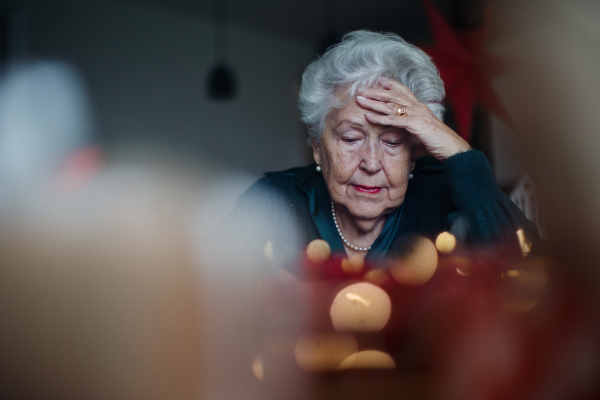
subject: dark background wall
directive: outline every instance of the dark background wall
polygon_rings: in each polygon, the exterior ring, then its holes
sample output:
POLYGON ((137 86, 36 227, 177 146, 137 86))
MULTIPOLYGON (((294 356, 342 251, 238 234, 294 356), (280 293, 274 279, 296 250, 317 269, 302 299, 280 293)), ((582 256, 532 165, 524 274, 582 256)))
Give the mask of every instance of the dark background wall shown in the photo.
MULTIPOLYGON (((87 84, 94 108, 98 141, 110 149, 126 143, 134 144, 147 143, 176 145, 209 160, 213 160, 257 175, 265 171, 282 169, 312 161, 310 151, 306 144, 307 132, 297 117, 296 96, 303 69, 332 38, 351 30, 363 28, 396 32, 415 44, 428 44, 432 41, 421 0, 401 0, 394 2, 379 0, 313 0, 303 1, 281 0, 231 0, 227 2, 175 0, 88 1, 6 1, 2 2, 5 25, 5 53, 9 59, 22 57, 66 60, 80 70, 87 84), (213 101, 207 94, 207 78, 218 54, 224 57, 236 77, 237 89, 235 97, 228 101, 213 101)), ((501 125, 492 121, 478 127, 488 139, 497 176, 503 185, 510 185, 521 173, 518 160, 514 158, 510 136, 501 125)), ((481 24, 483 0, 440 0, 433 2, 458 30, 481 24)))

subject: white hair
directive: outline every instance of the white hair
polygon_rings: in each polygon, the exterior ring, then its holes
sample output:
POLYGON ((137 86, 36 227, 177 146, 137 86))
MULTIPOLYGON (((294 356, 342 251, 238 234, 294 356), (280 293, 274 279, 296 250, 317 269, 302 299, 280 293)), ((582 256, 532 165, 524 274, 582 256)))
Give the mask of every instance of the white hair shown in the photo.
POLYGON ((437 69, 428 55, 418 48, 408 43, 398 35, 391 33, 382 33, 360 30, 346 34, 340 43, 328 49, 322 57, 316 59, 308 66, 303 74, 299 97, 299 106, 302 120, 307 126, 311 137, 318 141, 325 127, 326 119, 333 107, 338 108, 345 107, 361 88, 375 86, 381 77, 393 78, 408 87, 420 102, 427 104, 438 118, 443 119, 444 107, 442 103, 445 94, 444 86, 437 69), (346 90, 346 96, 342 101, 338 97, 340 89, 346 90))

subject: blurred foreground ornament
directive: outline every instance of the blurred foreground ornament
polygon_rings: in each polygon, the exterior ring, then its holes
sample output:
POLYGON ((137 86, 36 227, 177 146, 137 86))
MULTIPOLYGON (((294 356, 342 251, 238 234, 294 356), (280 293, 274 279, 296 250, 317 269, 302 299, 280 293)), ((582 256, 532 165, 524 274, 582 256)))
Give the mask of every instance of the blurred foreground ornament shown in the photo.
MULTIPOLYGON (((301 388, 311 387, 305 398, 384 399, 409 398, 450 398, 469 399, 492 398, 529 398, 529 393, 544 393, 562 379, 568 385, 574 377, 568 371, 585 371, 585 382, 594 382, 599 366, 591 362, 598 353, 597 327, 588 326, 584 315, 594 315, 595 306, 586 314, 577 309, 579 289, 558 278, 550 284, 549 271, 560 271, 552 259, 530 256, 523 258, 510 234, 511 251, 501 252, 471 251, 464 247, 453 254, 438 254, 433 241, 420 237, 407 237, 406 247, 395 249, 400 258, 381 267, 371 265, 368 258, 357 272, 352 260, 341 254, 333 254, 324 261, 316 263, 305 257, 298 261, 304 264, 307 289, 290 299, 290 286, 285 283, 265 301, 279 311, 270 315, 269 329, 296 314, 299 303, 308 311, 301 322, 266 337, 253 368, 255 376, 260 379, 261 362, 264 362, 264 386, 286 399, 301 388)), ((322 245, 317 242, 313 246, 319 249, 322 245)))
POLYGON ((526 237, 523 229, 519 229, 516 233, 518 238, 519 244, 521 248, 523 256, 524 257, 525 257, 530 253, 532 245, 532 242, 526 237))
POLYGON ((391 356, 381 351, 375 350, 366 350, 355 353, 348 357, 340 364, 339 368, 340 370, 353 369, 394 369, 396 365, 391 356))
POLYGON ((0 319, 3 323, 0 344, 0 399, 82 399, 97 398, 158 400, 168 398, 191 399, 206 397, 203 384, 208 367, 214 368, 215 361, 204 352, 214 321, 209 321, 204 279, 197 271, 206 271, 206 262, 196 262, 189 234, 189 224, 194 196, 189 190, 190 182, 175 174, 142 171, 141 167, 113 167, 103 170, 73 197, 52 191, 36 193, 40 201, 20 203, 20 211, 4 216, 0 232, 0 275, 9 279, 0 279, 0 319))
POLYGON ((79 187, 92 179, 101 169, 104 165, 105 161, 105 156, 103 151, 97 146, 89 146, 77 151, 67 158, 61 167, 60 173, 58 177, 58 185, 66 191, 73 190, 79 187))
POLYGON ((34 199, 39 196, 31 194, 50 184, 54 184, 57 179, 66 181, 59 184, 71 184, 84 180, 85 176, 97 169, 99 165, 97 152, 82 152, 76 157, 72 157, 78 152, 90 145, 93 137, 92 112, 83 78, 69 64, 46 62, 18 63, 12 64, 4 70, 1 79, 0 104, 0 205, 15 197, 34 199))
POLYGON ((365 332, 377 332, 382 330, 389 320, 391 313, 391 301, 386 292, 377 286, 364 282, 349 285, 340 291, 334 299, 330 309, 330 315, 334 328, 338 331, 365 332))
POLYGON ((351 258, 344 258, 341 263, 342 268, 345 273, 349 274, 358 273, 362 271, 364 267, 365 264, 364 259, 358 256, 351 258))
POLYGON ((263 248, 263 253, 265 257, 266 260, 268 261, 272 264, 276 262, 275 256, 274 255, 273 242, 270 240, 265 243, 265 244, 263 248))
POLYGON ((437 269, 438 257, 435 245, 429 239, 421 237, 417 237, 412 245, 411 250, 407 256, 395 260, 390 266, 390 271, 393 278, 400 284, 410 286, 419 286, 425 283, 431 279, 437 269))
POLYGON ((358 345, 355 338, 349 334, 322 333, 324 334, 307 334, 302 336, 297 343, 294 353, 297 363, 303 370, 316 372, 335 371, 346 358, 355 353, 358 349, 358 345))
POLYGON ((447 259, 447 263, 452 264, 456 269, 457 274, 463 277, 467 277, 471 275, 474 266, 472 262, 468 259, 463 257, 451 257, 447 259))
POLYGON ((252 366, 253 373, 254 373, 256 377, 260 382, 264 382, 264 366, 262 358, 259 354, 253 361, 252 366))
POLYGON ((441 232, 436 239, 435 245, 437 250, 441 253, 447 254, 453 251, 456 245, 456 238, 451 233, 447 232, 441 232))
POLYGON ((310 242, 307 248, 306 253, 309 260, 316 263, 327 261, 331 256, 331 249, 329 245, 325 240, 317 239, 310 242))
POLYGON ((374 283, 380 285, 384 284, 388 281, 389 281, 388 275, 381 269, 374 269, 365 273, 364 278, 366 281, 374 283))
POLYGON ((549 268, 554 264, 551 259, 543 257, 526 258, 521 262, 514 265, 512 270, 508 270, 503 274, 503 278, 507 283, 504 304, 504 311, 511 313, 525 313, 531 311, 539 302, 548 284, 549 278, 549 268))
POLYGON ((471 137, 474 107, 477 101, 510 125, 512 125, 508 114, 492 88, 490 80, 506 71, 510 65, 507 60, 487 54, 486 44, 490 28, 492 7, 488 5, 485 22, 481 28, 465 33, 461 41, 430 0, 423 0, 427 15, 435 41, 435 48, 425 47, 424 51, 431 56, 440 73, 446 89, 446 94, 454 106, 454 111, 459 135, 469 142, 471 137))

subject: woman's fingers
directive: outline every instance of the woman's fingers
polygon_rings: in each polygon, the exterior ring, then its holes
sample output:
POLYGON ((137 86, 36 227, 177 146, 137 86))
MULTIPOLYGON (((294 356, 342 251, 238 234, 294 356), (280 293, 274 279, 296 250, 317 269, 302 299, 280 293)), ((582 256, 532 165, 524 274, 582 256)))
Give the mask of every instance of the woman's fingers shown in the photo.
POLYGON ((368 121, 374 124, 381 125, 386 125, 393 126, 399 128, 404 128, 410 131, 409 129, 413 123, 411 116, 401 116, 385 114, 377 114, 370 112, 366 112, 365 116, 368 121))
POLYGON ((396 90, 404 96, 415 102, 419 102, 414 94, 408 87, 393 79, 389 78, 382 77, 379 82, 380 86, 384 89, 390 90, 396 90))
POLYGON ((357 96, 362 96, 371 100, 377 101, 385 103, 392 103, 408 105, 416 103, 414 101, 400 92, 393 90, 388 90, 380 88, 370 88, 361 91, 357 96))
POLYGON ((358 104, 363 108, 372 110, 382 114, 395 115, 398 109, 398 105, 394 102, 382 102, 384 101, 370 99, 361 95, 357 95, 356 98, 358 104))
POLYGON ((416 97, 410 89, 404 85, 390 78, 381 78, 377 87, 371 88, 366 88, 360 91, 359 94, 372 99, 387 102, 399 102, 403 104, 408 104, 419 103, 416 97))

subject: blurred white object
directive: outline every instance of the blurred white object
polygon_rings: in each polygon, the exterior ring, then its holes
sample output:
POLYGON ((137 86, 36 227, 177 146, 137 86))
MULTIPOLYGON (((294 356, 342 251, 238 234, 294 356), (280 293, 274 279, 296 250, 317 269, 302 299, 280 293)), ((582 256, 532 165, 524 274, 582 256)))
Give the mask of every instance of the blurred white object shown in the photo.
POLYGON ((70 154, 89 143, 91 139, 91 111, 87 95, 81 78, 74 69, 65 64, 52 62, 10 64, 0 82, 0 201, 6 201, 7 196, 24 194, 44 183, 53 177, 70 154))
POLYGON ((545 233, 543 219, 539 209, 539 203, 533 182, 528 175, 523 175, 510 193, 510 198, 519 208, 528 219, 535 224, 542 238, 545 238, 545 233))

